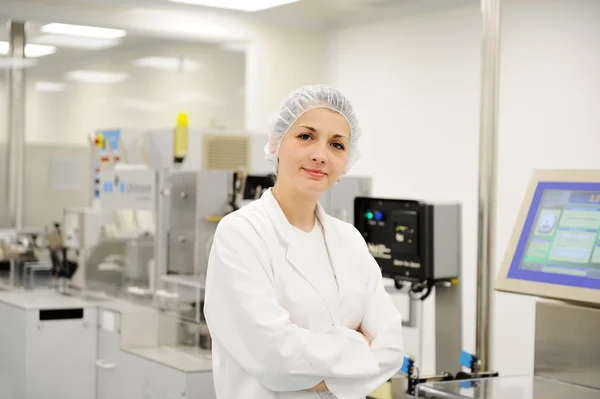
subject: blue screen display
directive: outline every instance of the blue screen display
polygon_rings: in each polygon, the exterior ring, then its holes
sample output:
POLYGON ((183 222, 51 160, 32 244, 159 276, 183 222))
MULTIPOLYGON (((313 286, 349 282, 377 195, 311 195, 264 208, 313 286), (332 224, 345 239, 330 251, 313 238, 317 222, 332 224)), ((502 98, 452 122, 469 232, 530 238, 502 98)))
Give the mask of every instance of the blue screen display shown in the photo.
POLYGON ((508 273, 508 278, 592 289, 600 289, 600 183, 546 182, 540 182, 537 187, 508 273))

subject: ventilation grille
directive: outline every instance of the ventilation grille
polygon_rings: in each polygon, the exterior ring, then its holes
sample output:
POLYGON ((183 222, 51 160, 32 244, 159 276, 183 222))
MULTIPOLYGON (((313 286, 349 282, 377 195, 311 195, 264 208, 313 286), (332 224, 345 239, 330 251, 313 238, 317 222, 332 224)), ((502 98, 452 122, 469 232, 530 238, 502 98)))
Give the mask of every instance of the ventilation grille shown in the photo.
POLYGON ((225 135, 205 135, 203 143, 204 154, 203 155, 203 168, 209 170, 249 170, 250 153, 250 137, 246 135, 241 136, 225 135))

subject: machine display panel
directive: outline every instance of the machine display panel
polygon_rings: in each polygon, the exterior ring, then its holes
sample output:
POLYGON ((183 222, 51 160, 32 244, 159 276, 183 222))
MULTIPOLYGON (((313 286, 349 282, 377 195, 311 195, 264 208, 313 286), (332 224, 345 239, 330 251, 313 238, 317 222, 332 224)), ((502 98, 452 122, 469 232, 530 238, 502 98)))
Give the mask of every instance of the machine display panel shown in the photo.
POLYGON ((538 182, 507 276, 510 279, 515 279, 585 288, 600 289, 600 183, 582 182, 538 182))

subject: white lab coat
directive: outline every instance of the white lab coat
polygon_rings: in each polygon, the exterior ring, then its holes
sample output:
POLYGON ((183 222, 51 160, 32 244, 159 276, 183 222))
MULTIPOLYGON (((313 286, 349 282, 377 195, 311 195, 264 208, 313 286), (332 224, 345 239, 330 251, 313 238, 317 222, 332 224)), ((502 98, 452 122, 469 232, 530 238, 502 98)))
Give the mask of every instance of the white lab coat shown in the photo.
POLYGON ((309 389, 324 380, 332 393, 340 399, 363 398, 384 383, 401 368, 403 357, 402 319, 384 288, 379 267, 369 252, 362 236, 352 225, 327 215, 319 204, 317 215, 323 227, 326 242, 339 287, 337 300, 323 300, 337 296, 324 294, 325 285, 312 265, 306 265, 304 254, 308 249, 295 245, 295 234, 270 189, 260 199, 225 217, 218 225, 209 260, 206 284, 204 312, 212 338, 213 374, 217 399, 319 398, 317 394, 309 389), (359 329, 373 341, 370 347, 356 330, 359 329))

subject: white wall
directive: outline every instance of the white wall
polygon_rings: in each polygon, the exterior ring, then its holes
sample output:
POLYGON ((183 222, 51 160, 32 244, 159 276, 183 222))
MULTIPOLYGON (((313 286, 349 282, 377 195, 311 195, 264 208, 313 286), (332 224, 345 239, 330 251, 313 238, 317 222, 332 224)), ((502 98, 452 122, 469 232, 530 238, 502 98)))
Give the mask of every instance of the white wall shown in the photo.
POLYGON ((251 130, 261 132, 266 132, 268 128, 269 117, 277 111, 280 104, 290 91, 307 84, 324 83, 326 76, 325 62, 326 58, 326 34, 322 31, 318 31, 269 28, 264 27, 256 30, 254 38, 249 44, 247 52, 246 71, 246 127, 251 130))
MULTIPOLYGON (((600 37, 600 2, 593 0, 545 0, 542 5, 534 0, 505 0, 503 19, 502 50, 498 179, 498 214, 496 270, 499 266, 516 218, 531 170, 549 168, 575 169, 580 168, 600 168, 598 153, 600 146, 600 76, 600 47, 597 42, 600 37)), ((516 373, 531 372, 533 363, 534 299, 520 296, 496 293, 494 363, 498 368, 516 373)))
MULTIPOLYGON (((475 325, 477 226, 477 188, 481 29, 479 4, 332 32, 329 48, 328 80, 350 95, 364 124, 363 159, 353 172, 373 175, 375 195, 441 200, 459 200, 463 205, 463 242, 464 348, 475 350, 475 325)), ((535 0, 503 0, 501 91, 499 131, 498 198, 495 267, 497 271, 513 226, 531 170, 535 168, 599 168, 600 160, 596 153, 600 143, 600 80, 597 72, 600 68, 600 48, 597 43, 600 33, 600 3, 593 0, 548 0, 542 6, 535 0)), ((493 330, 492 366, 505 374, 533 373, 534 302, 532 298, 496 293, 493 330)), ((425 370, 432 368, 432 334, 426 334, 424 364, 425 370)), ((417 350, 414 332, 407 331, 407 345, 412 354, 417 350)), ((427 315, 424 327, 432 326, 431 314, 427 315)))
POLYGON ((203 128, 215 123, 230 129, 244 129, 244 117, 245 58, 243 54, 225 51, 214 45, 190 44, 160 41, 158 45, 142 48, 134 48, 125 53, 109 54, 102 59, 95 58, 73 65, 52 68, 51 72, 45 72, 43 63, 29 71, 26 118, 26 137, 28 142, 53 142, 79 144, 87 144, 87 133, 104 128, 132 128, 141 130, 171 127, 175 125, 177 114, 182 111, 188 113, 190 127, 203 128), (67 91, 55 93, 35 91, 35 83, 40 80, 63 81, 63 73, 73 69, 81 69, 122 72, 128 73, 129 77, 125 82, 110 84, 67 82, 67 91), (199 70, 178 72, 134 67, 131 62, 136 58, 152 56, 177 57, 181 55, 200 64, 199 70))

